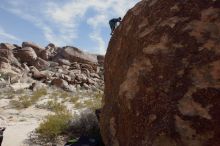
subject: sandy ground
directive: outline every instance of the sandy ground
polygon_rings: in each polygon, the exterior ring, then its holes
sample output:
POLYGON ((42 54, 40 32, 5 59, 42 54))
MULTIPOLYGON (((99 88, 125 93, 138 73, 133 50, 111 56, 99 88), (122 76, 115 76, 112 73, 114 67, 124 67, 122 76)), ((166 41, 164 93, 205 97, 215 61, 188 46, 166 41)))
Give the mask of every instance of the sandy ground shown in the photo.
MULTIPOLYGON (((50 98, 49 94, 40 98, 35 105, 33 105, 27 108, 21 109, 19 110, 12 106, 11 101, 15 99, 16 98, 12 96, 20 96, 24 94, 24 93, 19 94, 14 94, 12 95, 3 93, 0 89, 0 127, 6 127, 6 129, 4 133, 4 137, 3 141, 2 146, 34 146, 32 145, 27 143, 29 136, 29 134, 35 130, 47 115, 52 114, 54 113, 48 110, 49 109, 42 108, 38 105, 43 105, 49 101, 54 100, 56 99, 54 98, 50 98)), ((65 98, 58 98, 57 101, 65 105, 68 110, 72 112, 73 115, 78 115, 83 111, 85 107, 80 107, 73 105, 73 103, 66 101, 65 100, 65 98), (63 100, 66 102, 62 102, 63 100)), ((84 94, 79 93, 80 97, 78 100, 80 103, 90 99, 90 95, 84 94)), ((25 93, 25 95, 30 93, 29 92, 25 93)), ((77 92, 77 96, 78 98, 78 94, 77 92)), ((56 90, 55 93, 57 92, 56 90)))
POLYGON ((0 99, 0 122, 1 126, 7 127, 4 133, 4 137, 3 141, 2 146, 29 146, 28 144, 24 144, 25 142, 26 141, 27 141, 29 133, 35 130, 35 128, 37 128, 44 117, 50 113, 49 111, 41 109, 38 109, 33 106, 26 109, 20 110, 13 109, 9 108, 9 99, 0 99))
MULTIPOLYGON (((0 126, 2 127, 6 127, 6 129, 4 133, 4 137, 3 141, 2 146, 34 146, 27 144, 27 143, 29 136, 30 133, 35 130, 47 115, 52 113, 52 112, 45 109, 41 109, 37 108, 33 104, 31 107, 24 109, 19 110, 11 107, 10 103, 11 99, 8 99, 0 98, 0 126)), ((67 108, 67 109, 71 110, 73 114, 79 114, 81 110, 77 109, 74 109, 72 105, 70 104, 65 104, 67 108)), ((41 104, 48 101, 48 99, 47 98, 43 98, 36 103, 41 104)))
POLYGON ((2 146, 29 146, 28 144, 24 144, 25 139, 26 140, 29 133, 29 132, 33 131, 37 127, 39 123, 29 123, 23 122, 25 123, 17 123, 13 125, 7 126, 7 128, 4 134, 4 138, 2 146))

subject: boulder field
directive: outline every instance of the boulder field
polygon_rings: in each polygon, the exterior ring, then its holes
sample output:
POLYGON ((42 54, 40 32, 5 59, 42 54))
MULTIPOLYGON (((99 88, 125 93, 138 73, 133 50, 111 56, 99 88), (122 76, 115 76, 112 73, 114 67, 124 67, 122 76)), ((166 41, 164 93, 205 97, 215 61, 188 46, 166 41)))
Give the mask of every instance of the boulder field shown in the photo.
POLYGON ((77 48, 69 46, 63 47, 58 47, 53 44, 43 47, 31 42, 23 42, 22 46, 5 43, 0 43, 0 81, 3 82, 7 80, 11 87, 14 87, 13 84, 18 83, 21 85, 26 83, 31 84, 30 88, 34 90, 35 85, 40 82, 41 83, 49 85, 53 85, 57 87, 62 88, 67 91, 74 91, 78 88, 79 89, 84 88, 82 89, 91 90, 102 89, 104 84, 103 81, 103 68, 104 56, 86 53, 77 48))

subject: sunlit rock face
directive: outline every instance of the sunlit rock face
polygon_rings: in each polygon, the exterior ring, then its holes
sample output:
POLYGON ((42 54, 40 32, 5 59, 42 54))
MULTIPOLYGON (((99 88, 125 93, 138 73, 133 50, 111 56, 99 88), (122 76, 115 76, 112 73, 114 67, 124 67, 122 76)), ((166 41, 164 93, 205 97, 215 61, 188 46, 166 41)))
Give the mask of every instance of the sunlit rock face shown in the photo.
POLYGON ((105 89, 104 106, 102 110, 101 123, 101 130, 106 146, 220 146, 220 39, 220 1, 216 0, 144 0, 139 3, 127 13, 122 22, 115 32, 110 41, 105 60, 105 89))

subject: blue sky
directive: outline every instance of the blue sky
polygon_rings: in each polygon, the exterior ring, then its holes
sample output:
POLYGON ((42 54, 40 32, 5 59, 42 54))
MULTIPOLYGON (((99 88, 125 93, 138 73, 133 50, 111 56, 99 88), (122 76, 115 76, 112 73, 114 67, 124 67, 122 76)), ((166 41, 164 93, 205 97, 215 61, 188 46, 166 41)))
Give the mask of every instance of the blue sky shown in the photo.
POLYGON ((36 43, 42 46, 45 46, 49 43, 53 43, 58 46, 62 46, 71 45, 79 48, 83 50, 91 53, 95 53, 104 54, 106 50, 110 36, 110 30, 108 24, 109 19, 120 16, 123 17, 128 9, 134 6, 139 0, 1 0, 0 7, 0 42, 5 42, 19 44, 19 45, 24 41, 31 41, 36 43))

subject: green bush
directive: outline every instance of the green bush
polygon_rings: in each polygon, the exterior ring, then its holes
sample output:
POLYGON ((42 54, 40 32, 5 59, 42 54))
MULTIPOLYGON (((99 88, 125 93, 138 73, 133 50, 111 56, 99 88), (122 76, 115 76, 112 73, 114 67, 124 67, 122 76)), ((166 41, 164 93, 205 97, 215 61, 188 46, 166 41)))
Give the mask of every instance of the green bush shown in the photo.
POLYGON ((39 134, 39 138, 42 138, 48 140, 55 140, 56 137, 64 133, 68 129, 70 120, 72 119, 72 115, 68 112, 59 112, 54 115, 50 115, 46 117, 46 118, 40 125, 36 130, 36 134, 37 133, 39 134))

